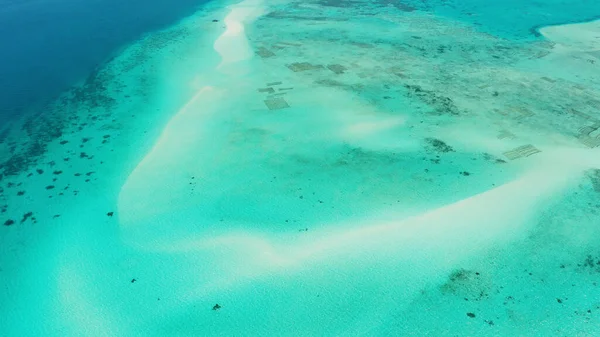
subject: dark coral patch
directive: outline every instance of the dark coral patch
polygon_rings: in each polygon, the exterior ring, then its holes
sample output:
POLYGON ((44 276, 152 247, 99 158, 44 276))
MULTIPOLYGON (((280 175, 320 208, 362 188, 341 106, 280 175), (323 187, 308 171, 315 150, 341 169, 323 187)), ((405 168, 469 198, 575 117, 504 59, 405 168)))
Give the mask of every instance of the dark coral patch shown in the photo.
POLYGON ((426 138, 425 140, 430 148, 434 151, 437 152, 445 153, 454 152, 455 150, 444 142, 438 139, 432 138, 426 138))
POLYGON ((22 219, 21 222, 22 223, 24 223, 28 218, 32 217, 33 213, 34 212, 28 212, 24 214, 22 219))

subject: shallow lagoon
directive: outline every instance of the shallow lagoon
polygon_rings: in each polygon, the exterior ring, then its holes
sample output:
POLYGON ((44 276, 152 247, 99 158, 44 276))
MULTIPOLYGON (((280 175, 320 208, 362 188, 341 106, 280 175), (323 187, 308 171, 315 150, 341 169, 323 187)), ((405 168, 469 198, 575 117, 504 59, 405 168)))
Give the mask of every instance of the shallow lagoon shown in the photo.
MULTIPOLYGON (((47 107, 46 112, 14 120, 3 134, 2 212, 7 225, 2 227, 0 263, 1 329, 9 336, 122 335, 419 336, 590 336, 598 333, 600 247, 597 242, 600 204, 599 105, 599 22, 557 25, 530 31, 533 26, 585 18, 576 8, 595 9, 583 1, 527 25, 522 18, 507 30, 447 13, 451 8, 390 2, 301 2, 247 0, 240 3, 213 2, 173 27, 147 35, 47 107)), ((488 8, 473 16, 483 20, 488 8)))

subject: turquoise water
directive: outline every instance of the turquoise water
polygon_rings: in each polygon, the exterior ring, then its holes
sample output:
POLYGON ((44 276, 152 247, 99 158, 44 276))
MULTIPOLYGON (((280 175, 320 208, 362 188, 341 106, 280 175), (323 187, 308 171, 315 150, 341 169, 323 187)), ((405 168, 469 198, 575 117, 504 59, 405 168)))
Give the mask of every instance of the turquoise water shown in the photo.
POLYGON ((599 334, 600 212, 600 81, 600 21, 588 21, 600 12, 597 4, 585 1, 532 3, 340 1, 303 2, 249 0, 209 2, 189 17, 131 43, 79 84, 63 92, 40 112, 14 116, 0 130, 1 177, 0 286, 0 335, 13 336, 595 336, 599 334))
POLYGON ((578 1, 555 0, 541 1, 519 1, 515 0, 505 1, 489 1, 473 0, 459 1, 455 0, 447 1, 415 1, 413 7, 421 9, 430 10, 437 14, 468 22, 477 26, 480 30, 488 32, 497 36, 513 39, 529 39, 533 36, 537 36, 536 29, 545 26, 587 21, 600 18, 600 4, 595 1, 586 0, 578 1))

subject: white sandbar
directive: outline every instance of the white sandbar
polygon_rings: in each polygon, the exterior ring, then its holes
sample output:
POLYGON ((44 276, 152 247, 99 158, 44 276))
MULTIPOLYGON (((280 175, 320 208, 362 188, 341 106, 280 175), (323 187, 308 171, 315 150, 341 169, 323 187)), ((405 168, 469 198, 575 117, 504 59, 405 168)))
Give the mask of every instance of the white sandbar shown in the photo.
POLYGON ((238 4, 231 6, 231 10, 224 20, 226 27, 226 31, 215 41, 214 48, 220 55, 222 59, 221 67, 226 64, 233 63, 248 59, 252 57, 253 51, 249 43, 245 33, 245 25, 251 23, 265 13, 266 11, 262 0, 246 0, 238 4))
POLYGON ((563 46, 579 51, 595 51, 600 50, 600 20, 588 22, 544 27, 538 31, 546 38, 563 46))

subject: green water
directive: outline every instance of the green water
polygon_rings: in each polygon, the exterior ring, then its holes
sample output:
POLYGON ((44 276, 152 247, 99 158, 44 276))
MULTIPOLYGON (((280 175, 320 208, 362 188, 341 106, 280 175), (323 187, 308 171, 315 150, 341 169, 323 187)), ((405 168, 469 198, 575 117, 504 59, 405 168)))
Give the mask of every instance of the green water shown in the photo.
MULTIPOLYGON (((169 29, 146 36, 47 108, 53 112, 13 122, 0 151, 11 158, 3 177, 4 216, 16 223, 2 227, 0 255, 0 331, 6 336, 593 336, 599 334, 600 217, 600 157, 597 149, 599 70, 598 45, 586 40, 581 48, 548 38, 508 39, 468 23, 422 11, 400 11, 394 6, 245 1, 230 8, 217 2, 169 29), (35 146, 43 140, 44 152, 35 146)), ((590 26, 591 32, 600 36, 599 26, 590 26)))

